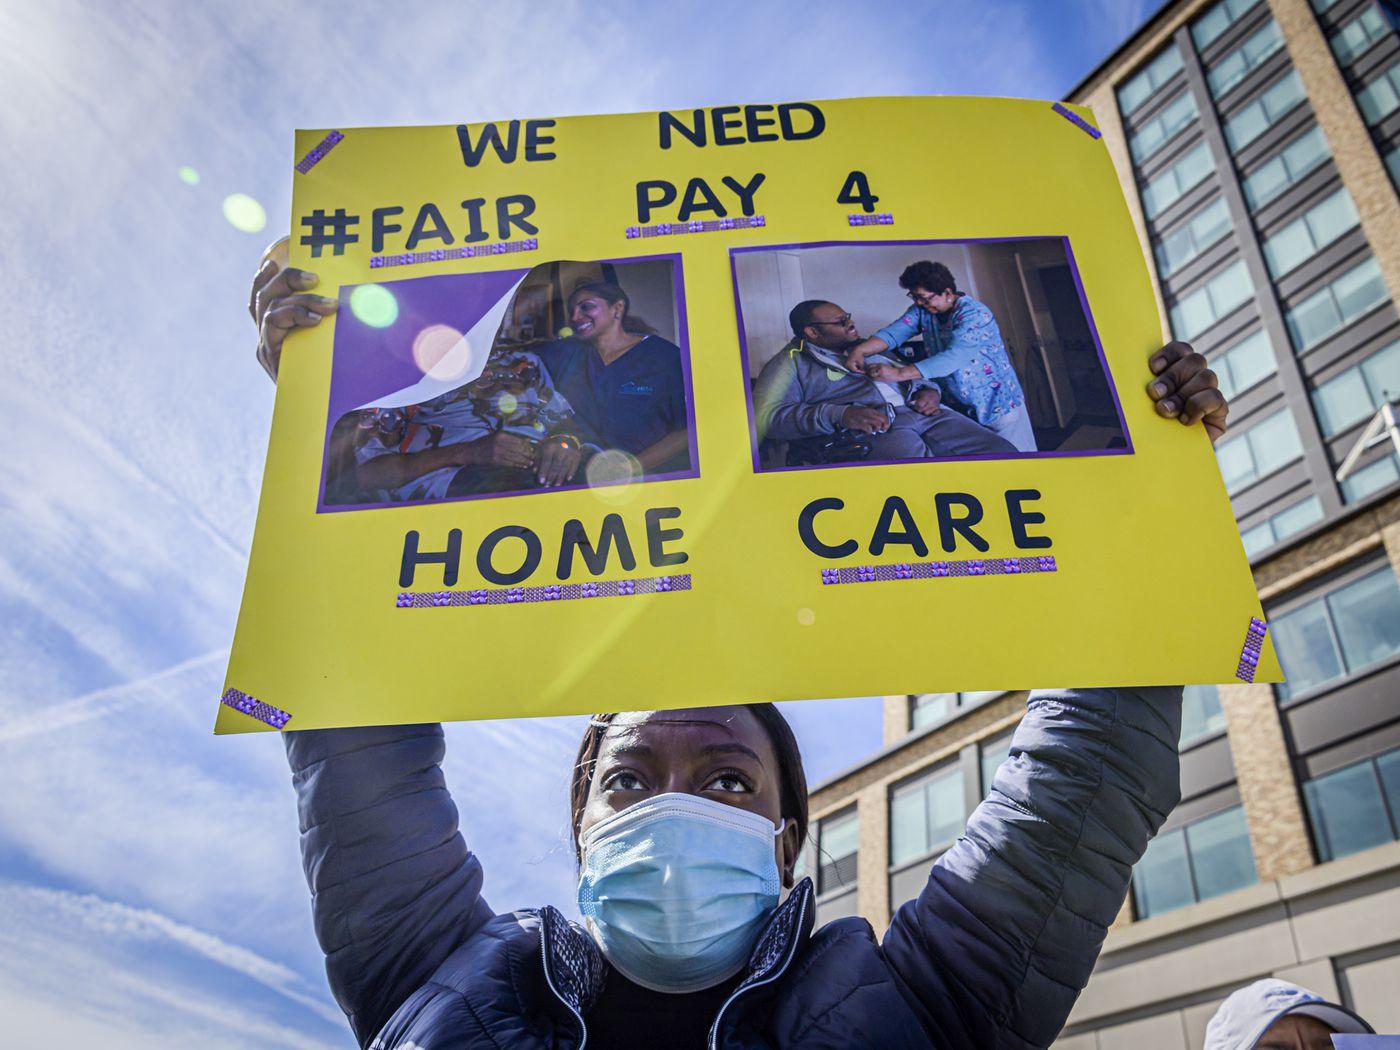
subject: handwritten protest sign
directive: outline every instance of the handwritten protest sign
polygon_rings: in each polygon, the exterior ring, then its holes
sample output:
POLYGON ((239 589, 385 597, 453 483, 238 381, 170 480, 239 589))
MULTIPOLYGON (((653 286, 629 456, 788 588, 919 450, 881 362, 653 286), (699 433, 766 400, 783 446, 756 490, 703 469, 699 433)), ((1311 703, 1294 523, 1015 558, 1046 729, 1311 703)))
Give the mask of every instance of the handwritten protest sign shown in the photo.
POLYGON ((283 359, 257 528, 217 731, 483 718, 914 691, 1218 681, 1279 675, 1234 521, 1205 433, 1156 416, 1144 389, 1160 335, 1148 278, 1109 157, 1087 111, 1041 102, 958 98, 838 101, 436 127, 305 131, 297 135, 291 257, 341 301, 336 317, 292 338, 283 359))

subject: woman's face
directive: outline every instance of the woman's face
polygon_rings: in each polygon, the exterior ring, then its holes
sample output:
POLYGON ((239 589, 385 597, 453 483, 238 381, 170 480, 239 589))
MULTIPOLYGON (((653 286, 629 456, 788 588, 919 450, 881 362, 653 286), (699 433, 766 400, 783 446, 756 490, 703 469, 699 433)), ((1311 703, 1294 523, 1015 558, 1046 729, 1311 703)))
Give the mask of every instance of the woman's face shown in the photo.
POLYGON ((592 341, 617 329, 625 312, 625 304, 621 301, 611 303, 594 293, 582 293, 572 299, 570 305, 570 324, 577 336, 582 339, 592 341))
MULTIPOLYGON (((778 759, 766 730, 752 712, 742 706, 627 713, 616 716, 603 737, 579 828, 581 838, 592 825, 654 795, 673 792, 686 793, 760 814, 776 827, 782 818, 778 759)), ((791 820, 775 840, 775 856, 785 887, 793 886, 792 869, 797 857, 797 827, 791 820)))

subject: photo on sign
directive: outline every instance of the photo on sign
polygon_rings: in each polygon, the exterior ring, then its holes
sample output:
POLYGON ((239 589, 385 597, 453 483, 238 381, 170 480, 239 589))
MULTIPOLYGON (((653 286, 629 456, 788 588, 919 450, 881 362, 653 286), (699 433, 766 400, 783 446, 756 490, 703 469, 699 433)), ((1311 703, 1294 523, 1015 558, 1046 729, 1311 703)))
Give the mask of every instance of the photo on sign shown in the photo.
POLYGON ((1132 453, 1132 446, 1067 239, 1039 237, 991 240, 817 243, 730 250, 742 357, 744 361, 755 471, 946 460, 1015 458, 1132 453))
POLYGON ((696 476, 695 429, 680 264, 674 255, 619 260, 545 262, 528 269, 418 277, 342 288, 335 333, 319 511, 334 511, 494 497, 696 476))

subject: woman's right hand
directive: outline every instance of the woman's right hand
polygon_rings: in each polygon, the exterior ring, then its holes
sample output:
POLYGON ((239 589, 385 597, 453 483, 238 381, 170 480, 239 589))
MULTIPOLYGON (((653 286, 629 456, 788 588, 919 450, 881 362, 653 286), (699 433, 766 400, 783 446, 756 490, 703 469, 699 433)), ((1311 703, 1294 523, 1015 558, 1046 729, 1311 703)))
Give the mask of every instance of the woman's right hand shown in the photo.
POLYGON ((469 464, 529 469, 534 466, 535 454, 533 443, 525 437, 503 431, 496 431, 484 437, 468 443, 463 448, 465 455, 464 466, 469 464))
POLYGON ((249 303, 249 312, 259 332, 257 359, 275 383, 277 379, 283 342, 288 332, 300 327, 313 327, 324 317, 336 311, 337 300, 308 293, 318 282, 317 274, 286 265, 286 237, 269 248, 253 281, 249 303))

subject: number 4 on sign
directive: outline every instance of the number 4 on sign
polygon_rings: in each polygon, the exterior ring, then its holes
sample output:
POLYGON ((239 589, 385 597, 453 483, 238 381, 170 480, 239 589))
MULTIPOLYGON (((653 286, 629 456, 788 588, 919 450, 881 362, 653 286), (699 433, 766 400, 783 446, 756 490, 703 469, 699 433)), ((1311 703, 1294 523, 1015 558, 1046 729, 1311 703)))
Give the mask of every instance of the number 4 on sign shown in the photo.
POLYGON ((852 171, 847 176, 836 199, 837 203, 845 205, 859 204, 864 212, 871 213, 879 199, 871 191, 867 177, 863 171, 852 171))

